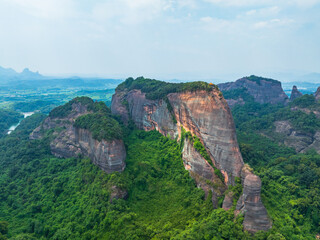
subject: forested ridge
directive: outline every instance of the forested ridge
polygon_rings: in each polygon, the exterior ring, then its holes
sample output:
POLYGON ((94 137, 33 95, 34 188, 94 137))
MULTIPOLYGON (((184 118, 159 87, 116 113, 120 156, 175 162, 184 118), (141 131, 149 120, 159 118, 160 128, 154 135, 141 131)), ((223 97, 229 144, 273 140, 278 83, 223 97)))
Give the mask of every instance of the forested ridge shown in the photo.
POLYGON ((255 173, 261 177, 262 183, 262 199, 273 221, 273 228, 278 230, 287 239, 314 239, 316 234, 320 233, 320 155, 312 149, 305 153, 298 154, 294 149, 279 143, 280 138, 275 131, 274 121, 287 120, 297 129, 306 133, 313 133, 320 129, 319 120, 314 114, 308 114, 295 107, 306 107, 309 109, 318 109, 319 104, 312 95, 306 95, 295 100, 287 106, 264 104, 262 105, 249 100, 244 106, 237 105, 232 110, 237 129, 237 136, 244 161, 249 164, 254 169, 255 173))
POLYGON ((20 121, 19 120, 23 118, 23 115, 15 111, 11 110, 0 109, 0 138, 6 135, 7 134, 7 130, 9 129, 11 125, 16 124, 20 121))
MULTIPOLYGON (((296 154, 294 150, 262 136, 255 127, 271 115, 284 110, 283 106, 262 105, 251 102, 232 109, 237 127, 238 139, 244 160, 262 179, 262 199, 273 222, 273 228, 267 232, 259 232, 253 235, 243 231, 243 215, 234 216, 235 201, 232 210, 226 211, 221 208, 213 209, 210 196, 206 199, 203 191, 197 187, 195 182, 184 168, 181 156, 182 143, 163 136, 155 131, 147 132, 136 129, 131 122, 128 127, 123 126, 103 103, 95 103, 87 98, 77 98, 93 112, 82 119, 81 124, 89 130, 97 130, 102 126, 93 123, 101 117, 116 120, 127 149, 126 169, 121 173, 106 174, 88 159, 76 158, 60 159, 51 155, 49 145, 50 135, 46 135, 42 140, 28 140, 29 135, 46 116, 42 114, 36 114, 23 120, 20 126, 10 135, 0 139, 0 239, 222 239, 314 239, 319 230, 319 212, 320 196, 319 191, 320 155, 311 150, 305 154, 296 154), (126 199, 111 199, 115 187, 127 192, 126 199)), ((194 147, 206 158, 201 142, 189 133, 184 131, 183 137, 193 141, 194 147)), ((51 117, 62 117, 70 113, 71 105, 67 104, 52 112, 51 117)), ((242 189, 239 180, 232 190, 239 195, 242 189)))
POLYGON ((165 98, 169 93, 192 91, 203 90, 208 91, 212 91, 213 88, 218 89, 217 85, 212 85, 205 82, 200 81, 183 83, 172 83, 141 77, 135 78, 137 79, 128 78, 115 89, 119 91, 127 89, 129 91, 135 89, 139 89, 146 94, 146 98, 153 100, 165 98))

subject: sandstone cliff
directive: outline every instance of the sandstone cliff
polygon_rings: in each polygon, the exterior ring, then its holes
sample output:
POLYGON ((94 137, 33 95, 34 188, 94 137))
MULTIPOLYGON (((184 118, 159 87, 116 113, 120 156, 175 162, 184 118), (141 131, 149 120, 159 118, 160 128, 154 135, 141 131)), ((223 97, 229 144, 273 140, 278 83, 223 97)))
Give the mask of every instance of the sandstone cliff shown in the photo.
MULTIPOLYGON (((217 198, 223 194, 228 185, 234 185, 236 177, 241 177, 241 172, 244 165, 238 146, 233 119, 227 103, 218 89, 213 87, 209 90, 196 89, 198 90, 176 92, 172 91, 168 93, 163 97, 158 99, 148 99, 145 92, 141 91, 143 84, 136 88, 128 87, 129 84, 125 82, 126 88, 122 87, 117 89, 112 99, 112 103, 111 110, 113 114, 120 115, 125 123, 131 120, 136 124, 138 128, 143 129, 147 131, 156 129, 165 136, 169 135, 173 138, 181 139, 182 128, 199 138, 210 157, 210 161, 208 161, 196 151, 192 143, 187 139, 184 140, 184 146, 182 152, 185 167, 196 181, 199 187, 203 188, 207 194, 210 190, 213 192, 212 198, 214 205, 217 205, 217 198), (224 177, 223 183, 215 172, 214 168, 219 169, 224 177)), ((261 202, 258 201, 253 203, 251 208, 244 204, 242 211, 250 216, 255 216, 263 213, 262 218, 268 219, 266 211, 261 202), (255 211, 255 204, 258 204, 257 208, 263 207, 265 211, 255 211)), ((271 222, 261 224, 253 218, 246 218, 245 229, 249 231, 265 230, 271 227, 271 222)), ((256 197, 258 191, 251 191, 250 184, 244 185, 243 191, 249 196, 256 197)), ((174 89, 174 86, 165 86, 164 89, 174 89)), ((250 179, 250 183, 254 184, 254 179, 250 179)), ((256 219, 261 219, 258 215, 256 219)))
MULTIPOLYGON (((228 92, 234 90, 241 89, 245 90, 247 94, 253 97, 254 101, 263 104, 267 103, 276 104, 284 104, 288 103, 288 96, 284 92, 281 86, 281 82, 276 80, 258 77, 254 76, 246 77, 240 79, 235 82, 233 82, 218 84, 219 89, 223 92, 228 92)), ((235 96, 227 99, 228 103, 230 102, 230 106, 233 106, 237 104, 243 104, 244 100, 241 96, 235 96)))
POLYGON ((298 90, 296 86, 293 86, 290 98, 290 101, 292 101, 296 99, 297 98, 301 97, 303 94, 299 91, 298 90))
POLYGON ((97 140, 93 138, 92 134, 89 130, 75 127, 74 124, 77 118, 91 113, 85 104, 76 101, 71 104, 71 108, 69 112, 66 116, 58 117, 54 117, 50 116, 44 120, 42 124, 32 132, 29 139, 41 139, 46 133, 49 130, 53 131, 53 136, 50 145, 52 154, 56 156, 65 158, 83 156, 89 157, 95 165, 96 165, 106 172, 109 173, 116 171, 123 171, 125 167, 126 150, 123 141, 120 139, 104 140, 106 139, 97 140))

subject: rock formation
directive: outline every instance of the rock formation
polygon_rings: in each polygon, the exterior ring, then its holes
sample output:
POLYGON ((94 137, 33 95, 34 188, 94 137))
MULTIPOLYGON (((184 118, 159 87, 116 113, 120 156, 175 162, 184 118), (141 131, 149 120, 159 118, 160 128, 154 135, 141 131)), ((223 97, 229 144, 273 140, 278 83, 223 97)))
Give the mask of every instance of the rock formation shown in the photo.
POLYGON ((236 210, 240 212, 244 213, 244 228, 249 230, 251 232, 255 232, 261 230, 267 231, 270 227, 270 221, 268 217, 267 212, 261 201, 260 193, 261 189, 261 181, 259 177, 253 174, 247 166, 243 166, 241 173, 241 177, 243 184, 243 194, 240 198, 237 203, 236 210))
POLYGON ((292 101, 297 98, 301 97, 303 94, 299 91, 298 90, 296 86, 293 86, 290 98, 290 101, 292 101))
POLYGON ((314 95, 317 101, 319 101, 320 99, 320 87, 318 87, 318 88, 314 95))
MULTIPOLYGON (((192 143, 186 138, 182 152, 185 167, 196 181, 199 187, 203 188, 206 193, 212 191, 212 196, 213 204, 216 205, 218 196, 222 195, 228 185, 235 185, 235 177, 241 177, 242 169, 244 165, 238 146, 233 118, 227 103, 218 89, 213 86, 210 91, 202 90, 175 92, 168 93, 164 98, 153 100, 146 98, 146 94, 139 89, 118 88, 113 96, 111 110, 113 114, 120 115, 125 123, 131 119, 138 128, 146 130, 157 130, 164 135, 174 138, 180 139, 182 135, 182 128, 189 132, 193 135, 198 137, 210 156, 211 161, 205 160, 195 149, 192 143), (224 184, 217 176, 212 165, 221 171, 224 177, 224 184)), ((271 223, 261 202, 262 201, 258 201, 251 204, 244 204, 241 210, 250 216, 259 216, 257 220, 246 217, 245 229, 254 232, 260 230, 265 230, 271 227, 271 223), (258 222, 260 218, 268 219, 268 224, 258 222), (255 209, 260 209, 256 214, 255 209), (260 211, 263 207, 264 211, 260 211)), ((252 190, 250 184, 243 185, 243 190, 247 195, 243 197, 244 201, 258 196, 260 198, 259 192, 261 188, 252 190)), ((260 181, 257 185, 261 187, 260 181)))
POLYGON ((89 130, 74 127, 75 120, 79 117, 90 113, 85 105, 76 102, 72 104, 72 109, 68 115, 63 117, 47 117, 42 124, 32 132, 29 139, 39 139, 43 137, 46 131, 53 130, 53 140, 50 142, 50 146, 52 154, 58 157, 68 158, 71 157, 77 157, 80 155, 88 157, 92 160, 92 162, 106 172, 109 173, 116 171, 123 171, 125 167, 126 150, 122 139, 104 140, 99 141, 93 138, 92 134, 89 130))
MULTIPOLYGON (((218 84, 219 89, 223 92, 239 89, 245 89, 247 93, 254 98, 254 101, 262 104, 266 103, 277 104, 284 104, 288 103, 288 96, 284 92, 281 86, 281 82, 276 80, 259 77, 253 76, 245 77, 240 79, 235 82, 233 82, 218 84)), ((243 105, 243 99, 238 97, 235 99, 233 99, 231 106, 233 106, 238 102, 243 105)), ((231 99, 227 99, 228 102, 231 99)))
POLYGON ((285 145, 293 148, 299 153, 304 153, 311 149, 315 149, 320 155, 320 131, 316 131, 315 133, 304 132, 300 130, 294 129, 294 128, 290 122, 290 121, 286 120, 284 121, 275 121, 274 124, 275 128, 275 132, 281 135, 282 139, 281 143, 285 144, 285 145))

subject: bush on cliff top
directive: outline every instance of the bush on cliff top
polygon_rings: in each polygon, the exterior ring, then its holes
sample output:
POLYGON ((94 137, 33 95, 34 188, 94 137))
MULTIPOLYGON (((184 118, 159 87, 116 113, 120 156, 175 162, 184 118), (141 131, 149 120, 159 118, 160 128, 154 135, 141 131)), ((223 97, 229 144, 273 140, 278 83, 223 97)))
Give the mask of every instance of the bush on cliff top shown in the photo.
POLYGON ((89 130, 92 134, 93 138, 100 141, 103 139, 108 140, 117 139, 121 139, 122 137, 122 129, 119 123, 113 118, 108 114, 96 113, 92 113, 94 114, 88 114, 81 116, 77 118, 74 124, 75 127, 89 130))
POLYGON ((49 116, 53 118, 62 118, 68 116, 72 111, 72 105, 75 103, 79 103, 82 105, 87 107, 87 110, 91 112, 91 113, 83 115, 79 117, 75 120, 74 126, 78 128, 88 129, 92 134, 93 138, 100 141, 103 139, 107 140, 118 139, 122 139, 122 130, 120 125, 116 119, 115 120, 111 114, 111 111, 104 102, 94 102, 91 98, 87 97, 77 97, 65 104, 54 109, 50 112, 49 116))
POLYGON ((75 103, 79 103, 88 107, 94 105, 94 101, 91 98, 87 97, 77 97, 65 104, 57 107, 52 110, 49 114, 50 117, 53 118, 62 118, 67 116, 71 113, 72 109, 72 105, 75 103))
POLYGON ((129 78, 118 86, 115 90, 123 90, 128 89, 129 91, 135 89, 139 89, 146 94, 146 98, 151 100, 162 99, 170 93, 181 92, 202 90, 211 91, 215 87, 217 90, 217 86, 213 85, 212 86, 205 82, 197 81, 198 82, 178 83, 170 83, 162 81, 151 79, 146 79, 143 77, 136 78, 138 79, 129 78))
POLYGON ((247 79, 251 81, 255 82, 259 85, 261 85, 261 81, 263 80, 264 81, 270 82, 276 84, 276 83, 280 83, 279 81, 272 79, 260 77, 253 75, 252 75, 248 77, 244 77, 247 79))

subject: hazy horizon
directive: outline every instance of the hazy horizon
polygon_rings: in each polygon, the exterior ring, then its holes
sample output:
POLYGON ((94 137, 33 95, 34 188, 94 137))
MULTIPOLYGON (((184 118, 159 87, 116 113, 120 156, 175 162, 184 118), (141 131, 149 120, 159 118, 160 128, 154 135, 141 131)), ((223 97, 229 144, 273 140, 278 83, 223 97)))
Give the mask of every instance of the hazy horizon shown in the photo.
POLYGON ((318 41, 320 34, 320 0, 296 0, 292 1, 256 0, 200 0, 100 0, 91 2, 70 0, 0 0, 1 53, 0 58, 0 66, 14 69, 20 72, 26 67, 45 75, 54 76, 83 76, 121 78, 142 76, 166 80, 174 79, 191 80, 217 79, 223 81, 233 81, 244 76, 253 75, 273 78, 283 81, 294 81, 307 74, 320 72, 320 48, 318 41))

